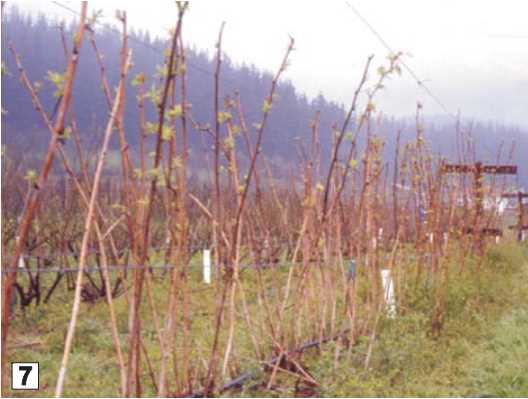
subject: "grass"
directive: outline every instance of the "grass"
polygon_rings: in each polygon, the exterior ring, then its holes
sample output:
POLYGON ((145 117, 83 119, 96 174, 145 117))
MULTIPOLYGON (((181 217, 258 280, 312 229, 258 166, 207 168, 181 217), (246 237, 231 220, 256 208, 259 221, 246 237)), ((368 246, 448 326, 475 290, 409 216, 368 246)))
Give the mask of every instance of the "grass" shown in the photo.
POLYGON ((528 396, 528 290, 525 285, 528 275, 527 250, 511 245, 504 245, 489 251, 480 278, 477 282, 465 273, 458 274, 450 286, 446 319, 440 338, 434 338, 428 333, 430 329, 430 317, 422 311, 409 310, 394 320, 383 320, 368 371, 362 366, 367 342, 359 342, 351 362, 342 362, 334 369, 331 351, 325 351, 321 357, 314 359, 311 369, 323 387, 317 394, 322 396, 397 397, 435 397, 482 396, 517 397, 528 396))
MULTIPOLYGON (((12 397, 44 397, 53 395, 63 349, 64 340, 71 313, 72 291, 67 291, 64 283, 54 295, 49 304, 36 307, 30 306, 23 312, 17 309, 17 314, 13 321, 9 344, 13 349, 9 351, 9 361, 27 361, 40 362, 41 387, 39 391, 7 391, 12 397)), ((64 390, 65 396, 112 397, 119 396, 119 377, 107 306, 103 299, 94 304, 83 303, 80 312, 64 390)), ((190 311, 192 358, 207 361, 213 338, 213 327, 215 320, 215 284, 203 286, 198 257, 191 262, 188 285, 191 292, 190 311)), ((142 303, 142 338, 157 376, 161 355, 153 320, 145 297, 142 303)), ((254 358, 249 336, 242 320, 238 317, 233 355, 244 368, 232 371, 233 376, 249 367, 258 369, 258 363, 254 358)), ((247 298, 258 329, 265 318, 257 299, 255 270, 245 270, 240 275, 246 290, 247 298)), ((168 306, 169 276, 162 278, 160 271, 155 271, 159 278, 154 279, 153 296, 162 324, 165 319, 168 306)), ((122 349, 126 348, 128 333, 128 308, 124 295, 114 301, 122 349)), ((285 282, 288 269, 284 266, 278 266, 274 271, 265 270, 262 274, 267 295, 271 298, 277 294, 271 279, 279 278, 285 282)), ((142 377, 144 396, 155 396, 156 392, 145 363, 142 377)), ((183 321, 180 317, 176 341, 177 351, 181 350, 183 321)), ((220 337, 221 343, 225 342, 227 334, 224 330, 220 337)), ((49 285, 53 276, 45 275, 49 280, 43 285, 49 285)), ((183 300, 180 293, 180 308, 183 300)))
MULTIPOLYGON (((446 300, 446 311, 442 335, 436 339, 430 335, 431 286, 426 276, 414 287, 412 279, 402 279, 399 313, 397 319, 382 319, 368 370, 363 367, 368 341, 363 339, 355 346, 349 361, 343 359, 334 367, 334 343, 327 344, 318 351, 313 350, 304 355, 303 362, 321 386, 309 394, 330 396, 528 396, 528 381, 524 371, 528 369, 528 291, 524 286, 528 276, 528 250, 513 244, 503 244, 490 250, 481 266, 479 278, 475 278, 476 259, 466 259, 465 271, 452 273, 446 300)), ((20 397, 53 395, 59 365, 63 349, 63 340, 70 314, 72 293, 61 288, 49 304, 30 308, 13 319, 13 333, 10 337, 9 361, 40 361, 41 391, 6 391, 9 395, 20 397)), ((119 395, 118 371, 111 335, 108 312, 105 302, 82 305, 64 391, 66 396, 111 397, 119 395)), ((213 289, 203 289, 199 267, 192 267, 189 282, 190 290, 198 290, 192 295, 191 312, 193 357, 206 359, 212 338, 215 298, 213 289)), ((232 374, 254 370, 254 380, 239 391, 230 391, 225 395, 256 396, 293 396, 295 381, 280 374, 274 391, 263 390, 258 383, 268 380, 255 360, 247 331, 239 318, 237 329, 235 355, 239 367, 232 374)), ((161 355, 155 332, 145 300, 143 307, 143 340, 156 373, 161 355)), ((251 310, 255 315, 257 324, 264 322, 257 317, 262 312, 255 295, 254 272, 246 271, 243 275, 251 310)), ((126 301, 122 295, 115 303, 122 346, 126 345, 128 326, 126 301)), ((168 279, 157 279, 154 289, 154 298, 159 309, 167 309, 168 279)), ((262 274, 269 287, 274 287, 273 280, 285 278, 287 268, 262 274)), ((145 366, 142 379, 144 396, 155 396, 155 391, 145 366)), ((459 270, 453 258, 452 270, 459 270)), ((272 298, 276 293, 270 288, 268 295, 272 298)), ((413 276, 412 261, 408 270, 413 276)))
POLYGON ((494 337, 488 342, 482 345, 480 351, 476 352, 468 369, 468 374, 472 383, 470 391, 481 396, 504 397, 524 397, 528 395, 528 309, 517 309, 501 319, 497 324, 494 337))

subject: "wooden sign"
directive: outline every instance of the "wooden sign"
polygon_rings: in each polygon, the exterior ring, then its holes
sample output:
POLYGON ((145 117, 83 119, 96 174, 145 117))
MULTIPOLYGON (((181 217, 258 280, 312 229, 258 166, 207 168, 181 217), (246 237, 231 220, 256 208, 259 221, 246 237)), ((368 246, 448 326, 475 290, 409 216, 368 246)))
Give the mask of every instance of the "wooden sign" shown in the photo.
POLYGON ((486 165, 482 167, 482 172, 488 174, 517 174, 517 166, 515 165, 486 165))
POLYGON ((443 164, 441 169, 442 173, 473 173, 496 174, 517 174, 517 165, 483 165, 478 162, 474 165, 460 164, 443 164))

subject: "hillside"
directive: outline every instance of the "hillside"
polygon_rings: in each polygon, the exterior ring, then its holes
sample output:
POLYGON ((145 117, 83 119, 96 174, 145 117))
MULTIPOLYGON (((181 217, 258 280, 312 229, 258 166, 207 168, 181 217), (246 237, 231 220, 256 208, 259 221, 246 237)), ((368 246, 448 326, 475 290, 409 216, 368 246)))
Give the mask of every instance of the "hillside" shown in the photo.
MULTIPOLYGON (((7 46, 9 39, 14 43, 30 79, 41 84, 40 96, 48 113, 52 115, 56 102, 54 84, 49 81, 49 72, 62 72, 65 56, 57 21, 48 21, 44 15, 34 19, 19 12, 16 7, 10 7, 2 25, 2 31, 6 40, 2 40, 2 62, 9 72, 2 75, 3 112, 2 117, 2 144, 7 144, 14 153, 31 149, 35 154, 45 151, 48 135, 40 116, 34 111, 30 98, 20 83, 12 55, 7 46)), ((295 164, 299 150, 299 139, 306 140, 310 137, 309 125, 316 112, 320 112, 321 147, 323 163, 328 161, 330 151, 332 125, 342 123, 346 106, 329 101, 322 95, 310 100, 286 80, 278 84, 276 101, 263 142, 263 152, 280 173, 295 164)), ((108 112, 106 101, 100 83, 100 72, 95 53, 87 41, 82 51, 77 80, 74 87, 74 111, 83 141, 92 146, 97 143, 108 112)), ((520 183, 528 187, 528 168, 522 163, 528 148, 528 133, 514 126, 482 121, 465 121, 461 127, 471 133, 478 143, 475 148, 478 159, 490 162, 496 161, 497 149, 504 145, 502 160, 506 160, 513 144, 513 160, 520 165, 520 183)), ((247 123, 250 127, 259 120, 264 99, 273 75, 252 65, 234 65, 227 55, 222 64, 220 98, 233 97, 239 92, 247 123)), ((203 125, 213 125, 214 56, 191 46, 187 51, 187 85, 193 120, 203 125)), ((147 87, 152 87, 159 83, 158 67, 163 63, 163 49, 167 43, 158 38, 151 38, 148 32, 131 31, 129 43, 133 53, 133 65, 128 81, 132 81, 136 73, 143 72, 147 78, 147 87)), ((425 139, 429 140, 435 152, 441 152, 448 157, 456 158, 456 133, 454 121, 446 117, 431 117, 426 119, 425 139)), ((111 85, 116 86, 118 79, 120 39, 117 30, 101 25, 96 25, 96 44, 103 56, 107 75, 111 85)), ((380 114, 375 132, 385 140, 384 156, 388 160, 393 159, 397 132, 402 131, 402 142, 414 138, 416 129, 413 118, 398 119, 380 114)), ((126 96, 125 121, 127 139, 134 151, 139 142, 136 89, 129 85, 126 96)), ((195 130, 190 136, 191 164, 200 165, 203 145, 212 145, 195 130)), ((154 121, 155 108, 149 103, 146 118, 154 121)), ((72 37, 72 26, 65 26, 65 35, 68 43, 72 37)), ((114 149, 118 140, 114 137, 114 149)), ((410 115, 416 110, 409 110, 410 115)))

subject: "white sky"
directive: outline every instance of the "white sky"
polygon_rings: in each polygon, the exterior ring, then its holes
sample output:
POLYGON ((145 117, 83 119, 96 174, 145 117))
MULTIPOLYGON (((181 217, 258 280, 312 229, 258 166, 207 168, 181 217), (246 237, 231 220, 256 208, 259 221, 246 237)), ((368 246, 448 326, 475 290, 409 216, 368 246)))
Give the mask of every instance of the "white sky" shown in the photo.
MULTIPOLYGON (((395 50, 411 54, 405 61, 454 114, 459 110, 466 117, 528 126, 528 0, 436 0, 349 0, 395 50)), ((343 1, 204 1, 191 1, 184 25, 184 38, 188 44, 196 44, 199 48, 213 50, 221 22, 226 21, 223 45, 225 52, 236 62, 254 63, 257 67, 275 71, 284 53, 289 33, 296 39, 296 50, 292 55, 291 66, 285 75, 302 92, 315 97, 320 91, 329 99, 347 104, 351 99, 367 56, 375 53, 372 75, 388 53, 374 36, 343 1)), ((116 9, 127 9, 130 26, 149 30, 152 34, 164 35, 175 22, 176 14, 174 2, 162 1, 109 1, 96 0, 88 2, 91 9, 102 9, 105 21, 112 21, 116 9)), ((384 113, 398 116, 414 114, 417 101, 423 102, 427 114, 443 114, 442 109, 430 99, 405 71, 402 77, 392 79, 378 98, 377 105, 384 113)), ((50 16, 71 17, 50 1, 16 1, 23 10, 42 11, 50 16)), ((78 2, 63 2, 78 10, 78 2)))

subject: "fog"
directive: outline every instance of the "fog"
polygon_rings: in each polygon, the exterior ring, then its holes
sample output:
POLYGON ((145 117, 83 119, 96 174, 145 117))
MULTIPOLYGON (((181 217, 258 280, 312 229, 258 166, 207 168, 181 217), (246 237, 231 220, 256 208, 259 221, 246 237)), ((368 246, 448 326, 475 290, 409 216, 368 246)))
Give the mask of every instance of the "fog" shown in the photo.
MULTIPOLYGON (((393 1, 349 1, 394 50, 406 53, 404 60, 452 114, 459 112, 466 118, 495 121, 528 127, 528 29, 526 23, 528 2, 509 0, 500 2, 468 0, 463 2, 451 0, 436 2, 411 0, 393 1)), ((376 66, 384 63, 387 50, 344 1, 322 3, 313 1, 294 2, 193 1, 185 21, 184 38, 188 44, 213 51, 221 21, 226 21, 223 46, 226 54, 237 63, 245 62, 267 70, 276 70, 290 34, 296 39, 296 51, 286 75, 299 90, 312 97, 322 92, 328 99, 344 103, 349 103, 367 56, 374 53, 376 66)), ((115 9, 127 9, 130 27, 149 30, 150 34, 164 36, 175 21, 176 14, 173 2, 155 2, 89 1, 90 8, 103 10, 104 22, 113 22, 115 9)), ((401 77, 392 79, 379 101, 379 108, 386 114, 401 116, 413 114, 418 100, 423 104, 426 115, 444 115, 445 111, 419 87, 406 70, 401 77)), ((72 18, 71 14, 52 2, 34 1, 18 1, 18 5, 23 11, 40 12, 61 18, 72 18)), ((76 2, 65 2, 69 7, 79 8, 76 2)))

